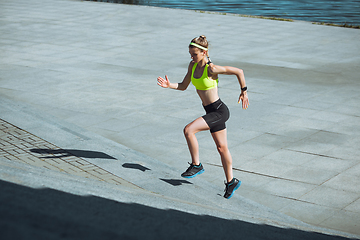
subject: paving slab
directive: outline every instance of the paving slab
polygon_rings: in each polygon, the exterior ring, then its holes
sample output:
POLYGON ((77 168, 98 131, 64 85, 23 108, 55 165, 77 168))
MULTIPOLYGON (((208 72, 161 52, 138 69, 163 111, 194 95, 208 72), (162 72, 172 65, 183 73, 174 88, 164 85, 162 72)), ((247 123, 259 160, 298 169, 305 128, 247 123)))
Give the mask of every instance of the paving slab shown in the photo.
MULTIPOLYGON (((167 74, 173 82, 182 81, 190 58, 187 49, 190 39, 203 34, 207 36, 211 44, 210 55, 215 64, 235 66, 244 69, 249 90, 250 108, 244 112, 236 102, 239 94, 237 80, 230 76, 221 76, 219 90, 221 98, 230 107, 231 117, 228 123, 228 138, 234 159, 235 175, 243 181, 242 197, 252 199, 305 222, 359 235, 359 187, 358 171, 360 162, 359 155, 360 79, 356 70, 360 64, 360 30, 316 25, 303 21, 285 22, 182 10, 118 4, 61 0, 8 1, 0 0, 0 94, 3 106, 0 118, 23 129, 42 132, 38 123, 9 117, 6 105, 27 106, 36 113, 49 114, 70 125, 63 131, 57 131, 56 121, 49 125, 52 131, 42 133, 41 139, 61 141, 65 132, 72 133, 74 138, 63 146, 71 149, 72 143, 83 143, 87 136, 71 128, 77 126, 100 135, 109 140, 105 145, 113 141, 161 162, 180 174, 186 168, 189 156, 182 130, 186 124, 204 112, 192 86, 185 93, 161 89, 156 84, 156 77, 167 74), (351 201, 334 198, 332 203, 322 204, 318 199, 332 197, 334 192, 343 192, 351 201), (317 210, 313 217, 309 216, 304 200, 317 210), (322 215, 328 207, 333 214, 322 215), (279 202, 285 203, 283 208, 279 208, 279 202), (315 189, 331 189, 319 191, 315 189)), ((219 158, 208 133, 199 133, 201 156, 207 172, 199 178, 219 188, 223 188, 223 175, 219 158)), ((93 144, 85 147, 95 152, 99 146, 93 144)), ((106 153, 114 152, 108 146, 106 153)))

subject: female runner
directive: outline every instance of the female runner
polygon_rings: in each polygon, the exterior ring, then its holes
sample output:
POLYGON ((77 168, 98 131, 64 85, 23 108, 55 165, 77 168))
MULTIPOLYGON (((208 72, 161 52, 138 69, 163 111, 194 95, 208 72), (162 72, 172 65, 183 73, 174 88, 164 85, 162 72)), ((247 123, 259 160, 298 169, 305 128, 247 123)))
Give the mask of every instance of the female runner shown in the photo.
POLYGON ((181 176, 187 178, 191 178, 205 171, 199 159, 199 148, 197 139, 195 134, 201 131, 210 130, 211 134, 216 145, 221 158, 222 165, 226 176, 225 191, 224 197, 228 199, 231 198, 234 192, 240 186, 241 181, 233 177, 232 164, 232 158, 227 143, 227 135, 225 123, 229 117, 229 111, 226 105, 220 99, 218 93, 218 74, 235 75, 239 82, 241 90, 238 103, 242 102, 242 108, 247 110, 249 103, 247 93, 247 89, 243 70, 234 67, 214 65, 210 60, 208 52, 208 43, 205 36, 200 36, 192 40, 189 45, 189 50, 192 60, 189 65, 187 73, 181 83, 171 83, 166 75, 164 80, 162 77, 157 77, 158 85, 164 88, 168 88, 185 91, 190 83, 194 85, 201 100, 206 113, 205 115, 196 119, 187 125, 184 129, 184 133, 188 146, 192 160, 192 162, 187 170, 181 176))

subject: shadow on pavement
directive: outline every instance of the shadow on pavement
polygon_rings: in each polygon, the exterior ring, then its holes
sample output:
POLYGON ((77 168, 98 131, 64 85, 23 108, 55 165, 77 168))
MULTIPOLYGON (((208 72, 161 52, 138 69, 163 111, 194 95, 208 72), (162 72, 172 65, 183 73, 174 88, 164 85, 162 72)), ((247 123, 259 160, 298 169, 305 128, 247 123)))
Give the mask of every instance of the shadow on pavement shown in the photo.
POLYGON ((171 179, 161 179, 161 178, 159 179, 173 186, 179 186, 183 184, 193 184, 190 182, 185 180, 171 179))
POLYGON ((147 170, 152 170, 139 164, 129 163, 124 163, 122 166, 122 167, 127 168, 141 170, 139 171, 145 172, 147 170))
POLYGON ((229 220, 208 216, 191 214, 174 210, 163 210, 136 204, 122 203, 94 196, 79 196, 51 189, 35 189, 18 185, 0 180, 0 239, 4 240, 17 239, 56 239, 94 239, 98 240, 117 239, 224 239, 244 239, 248 240, 257 239, 294 239, 298 240, 311 239, 322 240, 347 239, 323 234, 256 224, 235 220, 229 220))
POLYGON ((112 159, 116 160, 117 159, 105 153, 94 151, 81 150, 67 149, 33 149, 29 150, 33 153, 35 153, 45 155, 49 155, 40 158, 58 158, 74 156, 82 158, 97 158, 108 159, 112 159))

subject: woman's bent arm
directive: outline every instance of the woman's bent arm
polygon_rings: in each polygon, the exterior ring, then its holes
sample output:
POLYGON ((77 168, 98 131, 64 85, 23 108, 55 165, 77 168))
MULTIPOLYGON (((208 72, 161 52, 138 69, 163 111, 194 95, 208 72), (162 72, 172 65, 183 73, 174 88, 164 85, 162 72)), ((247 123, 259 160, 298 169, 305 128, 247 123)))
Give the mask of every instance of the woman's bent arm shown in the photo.
POLYGON ((232 75, 236 75, 237 77, 241 88, 244 88, 246 85, 245 78, 243 70, 235 67, 225 66, 220 66, 212 64, 211 64, 210 68, 210 72, 213 74, 221 74, 232 75))
MULTIPOLYGON (((243 70, 235 67, 225 66, 219 66, 212 64, 210 64, 210 72, 213 74, 219 74, 236 75, 237 78, 240 85, 240 88, 242 88, 246 87, 246 83, 244 74, 243 70)), ((241 91, 241 93, 238 100, 238 103, 242 102, 242 107, 243 109, 247 109, 249 104, 248 96, 247 95, 247 91, 245 90, 246 91, 241 91)))

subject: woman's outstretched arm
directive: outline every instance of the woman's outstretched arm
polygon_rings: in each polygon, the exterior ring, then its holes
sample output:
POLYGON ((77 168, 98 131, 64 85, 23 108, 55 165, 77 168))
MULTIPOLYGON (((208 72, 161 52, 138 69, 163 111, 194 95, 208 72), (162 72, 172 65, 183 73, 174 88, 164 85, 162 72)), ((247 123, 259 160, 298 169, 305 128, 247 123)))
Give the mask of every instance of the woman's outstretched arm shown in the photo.
POLYGON ((190 63, 188 69, 188 71, 183 80, 181 83, 171 83, 169 80, 167 75, 165 75, 165 79, 161 77, 158 77, 157 79, 158 85, 164 88, 169 88, 183 91, 186 90, 191 81, 191 75, 192 63, 190 63))

